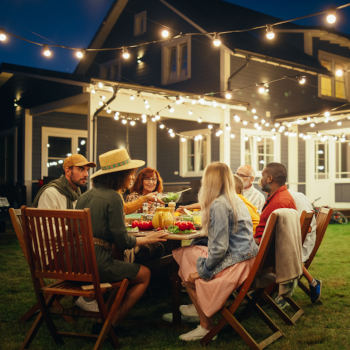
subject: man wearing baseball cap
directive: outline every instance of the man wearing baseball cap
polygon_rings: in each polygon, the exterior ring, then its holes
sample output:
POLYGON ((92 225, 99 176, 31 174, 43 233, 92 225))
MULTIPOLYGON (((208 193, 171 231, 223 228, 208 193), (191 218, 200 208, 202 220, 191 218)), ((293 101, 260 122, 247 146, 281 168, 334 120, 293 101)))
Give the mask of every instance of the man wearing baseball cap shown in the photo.
POLYGON ((40 188, 33 202, 33 206, 36 207, 46 209, 74 209, 77 200, 81 194, 80 186, 86 185, 88 178, 89 169, 96 166, 96 164, 87 160, 82 154, 73 154, 64 160, 63 165, 64 175, 52 181, 40 188))

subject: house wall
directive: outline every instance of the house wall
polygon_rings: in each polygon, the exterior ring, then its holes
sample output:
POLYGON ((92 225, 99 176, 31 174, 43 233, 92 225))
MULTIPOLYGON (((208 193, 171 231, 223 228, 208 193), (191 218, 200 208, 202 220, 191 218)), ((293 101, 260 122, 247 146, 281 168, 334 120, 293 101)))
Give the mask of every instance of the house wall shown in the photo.
POLYGON ((318 51, 321 50, 334 54, 338 55, 343 56, 348 59, 349 59, 350 55, 350 51, 348 48, 340 46, 336 44, 333 44, 328 41, 322 40, 319 38, 313 38, 313 45, 314 51, 313 49, 313 54, 317 59, 318 57, 318 51))
POLYGON ((132 159, 136 159, 147 160, 147 129, 145 124, 137 123, 134 127, 130 126, 126 126, 110 117, 98 117, 97 130, 97 155, 116 148, 127 148, 132 159), (127 135, 128 133, 129 147, 127 147, 127 135))
POLYGON ((32 152, 33 150, 32 159, 32 179, 37 180, 42 178, 41 169, 41 155, 42 147, 41 143, 42 137, 42 127, 50 127, 61 128, 74 129, 87 130, 86 116, 82 115, 71 114, 65 113, 56 112, 52 112, 47 114, 33 117, 32 152))
MULTIPOLYGON (((231 89, 234 91, 233 98, 237 100, 246 101, 257 110, 257 115, 267 120, 272 119, 276 116, 291 115, 295 114, 308 113, 315 110, 319 110, 326 106, 327 101, 319 99, 317 90, 318 82, 317 77, 313 75, 307 75, 308 82, 305 86, 300 86, 295 78, 300 75, 300 72, 290 69, 283 68, 264 63, 254 61, 250 61, 248 65, 237 74, 230 80, 231 89), (291 78, 281 80, 270 84, 270 90, 268 94, 258 94, 256 83, 270 82, 287 76, 291 78)), ((245 61, 244 59, 233 56, 231 58, 231 72, 242 66, 245 61)))
MULTIPOLYGON (((165 130, 157 130, 157 167, 161 175, 166 182, 183 182, 201 178, 199 177, 181 177, 173 172, 179 172, 179 145, 180 141, 179 138, 171 138, 165 130)), ((178 132, 203 129, 208 126, 205 124, 199 124, 195 122, 168 120, 166 124, 168 128, 173 128, 178 132)), ((212 133, 211 136, 211 161, 219 161, 219 138, 212 133)))
MULTIPOLYGON (((154 86, 163 87, 170 89, 182 91, 198 92, 219 91, 220 77, 219 50, 213 50, 211 41, 206 37, 201 36, 191 38, 191 78, 184 81, 173 84, 161 85, 161 44, 155 44, 142 46, 129 50, 132 56, 128 62, 120 58, 121 51, 102 52, 97 54, 95 61, 88 71, 88 75, 114 81, 116 80, 154 86), (114 68, 102 70, 102 75, 100 67, 107 62, 114 68), (142 63, 135 62, 137 57, 142 58, 142 63)), ((183 32, 193 32, 198 30, 194 28, 168 8, 156 0, 149 0, 147 1, 140 0, 129 2, 104 44, 104 47, 120 47, 124 44, 130 45, 134 43, 140 43, 160 39, 161 24, 165 24, 169 26, 173 32, 173 35, 183 32), (134 37, 134 15, 145 10, 147 11, 147 33, 134 37)))

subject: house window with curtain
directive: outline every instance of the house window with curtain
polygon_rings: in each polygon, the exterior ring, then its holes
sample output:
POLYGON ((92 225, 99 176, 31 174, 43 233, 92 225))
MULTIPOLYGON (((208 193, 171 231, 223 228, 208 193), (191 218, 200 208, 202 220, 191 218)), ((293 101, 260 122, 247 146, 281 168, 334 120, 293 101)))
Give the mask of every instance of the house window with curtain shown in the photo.
POLYGON ((329 145, 327 141, 325 142, 316 141, 315 144, 315 178, 318 179, 328 179, 329 177, 329 145))
POLYGON ((348 70, 350 67, 350 60, 337 56, 322 52, 321 51, 319 57, 321 65, 327 69, 333 76, 320 75, 319 80, 319 97, 327 97, 346 100, 350 93, 347 90, 347 81, 349 78, 348 70), (338 73, 343 72, 343 75, 338 73))
POLYGON ((143 34, 146 33, 147 27, 147 11, 143 11, 134 15, 134 36, 138 36, 143 34))
POLYGON ((41 172, 42 176, 46 176, 54 178, 58 178, 62 173, 62 165, 65 158, 74 153, 78 153, 84 155, 86 158, 87 152, 87 131, 83 130, 65 129, 46 127, 42 127, 42 167, 41 172))
POLYGON ((189 177, 202 176, 205 168, 211 161, 211 137, 210 130, 206 129, 202 130, 196 130, 184 132, 180 134, 184 136, 185 140, 183 143, 180 139, 180 176, 185 177, 189 177), (194 138, 198 135, 201 135, 201 137, 196 139, 194 138))
POLYGON ((181 39, 173 40, 163 45, 162 48, 162 84, 165 85, 185 80, 191 77, 191 37, 186 37, 181 39))
POLYGON ((260 173, 268 163, 273 162, 280 162, 280 135, 276 135, 270 132, 265 132, 247 129, 241 129, 241 164, 249 164, 254 168, 256 172, 260 173))

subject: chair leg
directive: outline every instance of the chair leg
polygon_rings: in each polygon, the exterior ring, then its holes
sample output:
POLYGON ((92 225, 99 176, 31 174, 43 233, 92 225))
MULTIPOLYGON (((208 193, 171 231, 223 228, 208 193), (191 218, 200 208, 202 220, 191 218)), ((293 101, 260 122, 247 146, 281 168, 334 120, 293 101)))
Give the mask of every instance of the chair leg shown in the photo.
POLYGON ((39 312, 31 327, 27 333, 25 338, 22 344, 20 349, 28 349, 31 343, 38 331, 41 325, 43 320, 42 314, 43 313, 39 312))
POLYGON ((117 347, 118 345, 118 339, 116 335, 112 326, 112 322, 116 312, 118 311, 126 293, 129 282, 126 278, 122 282, 116 295, 113 303, 104 322, 102 329, 98 337, 93 350, 98 350, 103 343, 108 333, 112 340, 114 346, 117 347))
POLYGON ((23 323, 27 321, 33 317, 34 315, 40 311, 39 304, 37 303, 31 307, 28 311, 23 314, 19 320, 19 322, 23 323))

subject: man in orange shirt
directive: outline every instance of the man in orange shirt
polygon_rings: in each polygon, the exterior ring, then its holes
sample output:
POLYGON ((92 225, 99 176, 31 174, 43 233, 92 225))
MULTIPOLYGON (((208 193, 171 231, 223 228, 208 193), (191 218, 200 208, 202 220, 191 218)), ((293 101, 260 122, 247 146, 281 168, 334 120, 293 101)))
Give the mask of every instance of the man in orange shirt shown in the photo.
MULTIPOLYGON (((269 163, 263 170, 261 179, 260 180, 260 185, 263 191, 268 193, 268 196, 264 205, 254 237, 257 244, 260 244, 261 239, 268 219, 271 213, 275 210, 281 208, 289 208, 297 210, 294 200, 286 186, 287 172, 285 166, 279 163, 269 163)), ((312 277, 308 270, 303 267, 303 272, 309 283, 311 301, 314 303, 319 300, 321 293, 322 282, 312 277)))

